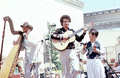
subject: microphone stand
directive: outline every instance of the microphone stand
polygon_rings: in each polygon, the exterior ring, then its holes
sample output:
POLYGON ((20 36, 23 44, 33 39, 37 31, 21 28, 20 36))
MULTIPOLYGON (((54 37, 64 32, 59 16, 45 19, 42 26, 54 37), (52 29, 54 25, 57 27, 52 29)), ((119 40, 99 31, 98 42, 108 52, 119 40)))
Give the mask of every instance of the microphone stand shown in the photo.
MULTIPOLYGON (((34 67, 35 70, 35 66, 34 63, 36 60, 38 56, 40 50, 43 43, 43 40, 39 41, 41 42, 41 44, 38 51, 37 50, 37 55, 35 59, 34 60, 33 64, 30 70, 30 73, 34 67)), ((37 45, 38 45, 38 44, 37 43, 37 45)))
POLYGON ((84 70, 83 70, 81 65, 80 62, 81 62, 80 59, 80 50, 77 56, 79 61, 79 63, 81 71, 81 72, 79 73, 84 74, 84 70))
POLYGON ((51 57, 52 45, 51 40, 52 42, 51 38, 52 26, 51 29, 49 31, 49 56, 50 68, 50 78, 52 78, 51 65, 51 57))
MULTIPOLYGON (((115 71, 113 69, 108 63, 109 62, 105 61, 105 58, 104 60, 107 64, 109 67, 109 76, 110 74, 110 68, 114 74, 115 74, 117 78, 119 78, 115 71)), ((110 78, 110 76, 107 77, 110 78)))
POLYGON ((50 78, 52 78, 51 65, 51 55, 52 49, 52 45, 51 41, 52 43, 51 35, 53 28, 57 25, 55 24, 51 25, 48 25, 52 27, 49 29, 49 46, 48 44, 49 48, 48 46, 49 52, 49 56, 50 68, 50 78))

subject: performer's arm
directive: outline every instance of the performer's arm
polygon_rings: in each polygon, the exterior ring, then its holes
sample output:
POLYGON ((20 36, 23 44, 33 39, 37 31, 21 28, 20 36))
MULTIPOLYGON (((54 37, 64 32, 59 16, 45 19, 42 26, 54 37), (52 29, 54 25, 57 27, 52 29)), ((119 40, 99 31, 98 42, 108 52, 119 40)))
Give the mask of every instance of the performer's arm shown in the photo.
POLYGON ((92 50, 100 55, 105 55, 105 50, 102 44, 100 44, 100 50, 98 49, 93 48, 95 49, 92 50))
MULTIPOLYGON (((15 40, 13 41, 13 45, 17 45, 20 38, 20 35, 16 41, 15 40)), ((22 44, 20 49, 22 52, 25 48, 23 46, 22 44)))
POLYGON ((20 35, 16 41, 14 39, 13 44, 13 45, 17 45, 20 38, 21 38, 20 35))
POLYGON ((36 39, 34 35, 36 35, 30 31, 32 30, 28 30, 27 33, 23 33, 23 36, 26 41, 34 46, 36 46, 38 41, 36 39))
POLYGON ((79 42, 83 40, 86 33, 83 33, 81 36, 75 35, 76 36, 76 40, 79 42))
POLYGON ((60 29, 56 29, 54 33, 51 34, 51 37, 52 39, 61 40, 64 38, 62 37, 64 36, 60 35, 61 30, 60 32, 60 29))
POLYGON ((32 36, 34 35, 29 34, 29 36, 27 38, 27 42, 31 43, 33 46, 36 46, 38 41, 32 36))
POLYGON ((83 45, 83 50, 82 48, 81 53, 82 55, 86 53, 87 51, 86 47, 87 49, 87 45, 83 45))
POLYGON ((79 42, 83 40, 85 35, 86 35, 87 28, 84 28, 84 31, 82 35, 81 36, 75 35, 76 36, 76 40, 79 42))
POLYGON ((105 53, 105 49, 103 45, 101 43, 100 46, 100 50, 97 51, 101 54, 99 55, 105 55, 106 51, 105 53))

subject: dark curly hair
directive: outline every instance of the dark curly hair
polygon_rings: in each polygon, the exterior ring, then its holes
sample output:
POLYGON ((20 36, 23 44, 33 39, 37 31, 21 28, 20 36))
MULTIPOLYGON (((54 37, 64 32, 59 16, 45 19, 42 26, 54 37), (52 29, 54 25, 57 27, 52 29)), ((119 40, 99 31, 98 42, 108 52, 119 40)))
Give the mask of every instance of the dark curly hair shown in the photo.
POLYGON ((89 35, 91 32, 91 34, 96 36, 97 37, 99 33, 96 29, 92 28, 89 32, 89 35))
POLYGON ((71 20, 70 16, 66 15, 62 15, 64 16, 61 16, 60 21, 61 25, 64 26, 62 25, 63 21, 64 18, 69 20, 70 23, 71 21, 71 20))

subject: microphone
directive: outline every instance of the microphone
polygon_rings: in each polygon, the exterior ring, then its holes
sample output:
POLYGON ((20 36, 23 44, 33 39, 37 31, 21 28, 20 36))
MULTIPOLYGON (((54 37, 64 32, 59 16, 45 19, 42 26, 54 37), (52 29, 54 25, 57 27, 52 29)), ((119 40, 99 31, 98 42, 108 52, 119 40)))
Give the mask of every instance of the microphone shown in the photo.
POLYGON ((47 38, 38 42, 42 42, 48 40, 49 40, 49 38, 47 38))
POLYGON ((57 25, 55 24, 51 25, 49 25, 55 27, 57 25))
POLYGON ((50 39, 48 38, 46 38, 45 41, 50 39))

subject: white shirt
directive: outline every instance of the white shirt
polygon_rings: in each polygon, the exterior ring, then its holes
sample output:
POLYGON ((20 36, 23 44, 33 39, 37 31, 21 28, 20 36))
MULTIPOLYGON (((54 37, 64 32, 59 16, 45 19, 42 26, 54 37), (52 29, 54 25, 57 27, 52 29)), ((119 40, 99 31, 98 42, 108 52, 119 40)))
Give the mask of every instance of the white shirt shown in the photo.
POLYGON ((38 45, 37 46, 37 42, 34 38, 34 34, 33 36, 30 32, 28 36, 27 35, 28 39, 24 38, 24 40, 22 44, 21 50, 24 50, 25 48, 25 64, 28 60, 29 62, 29 64, 34 63, 41 62, 40 57, 38 54, 39 53, 40 54, 37 49, 38 45))

